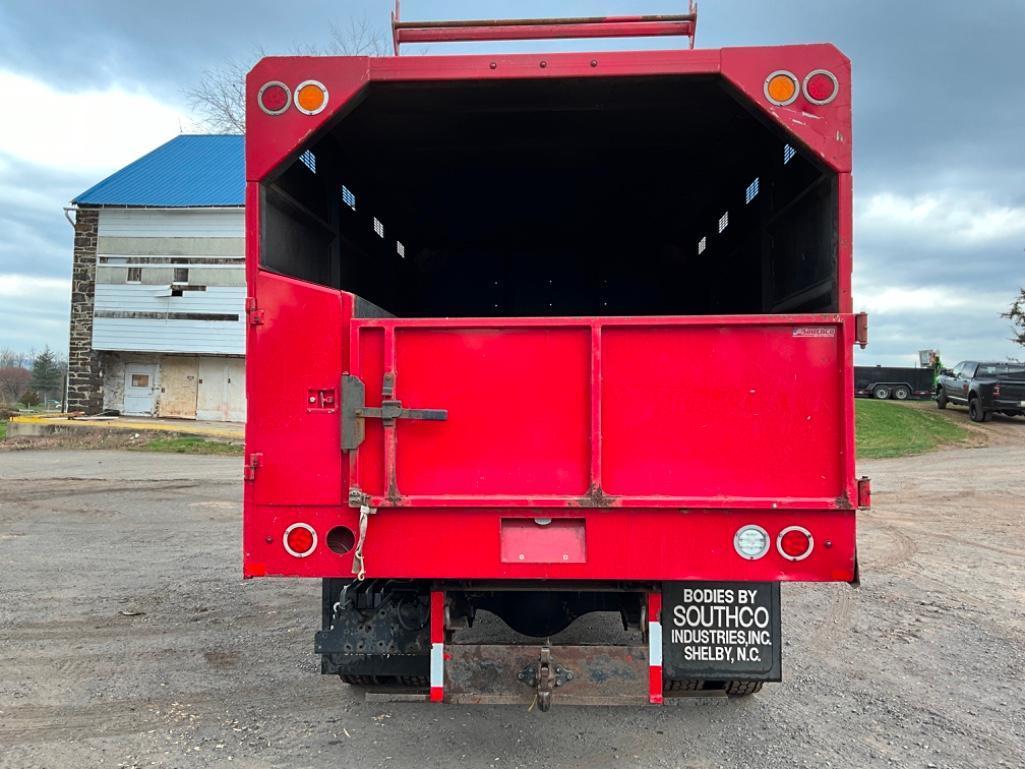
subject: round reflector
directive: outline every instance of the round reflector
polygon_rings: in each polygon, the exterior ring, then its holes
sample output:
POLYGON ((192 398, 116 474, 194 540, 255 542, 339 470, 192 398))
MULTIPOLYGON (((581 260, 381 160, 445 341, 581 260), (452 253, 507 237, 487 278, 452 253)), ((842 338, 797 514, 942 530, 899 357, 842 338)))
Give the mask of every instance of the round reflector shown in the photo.
POLYGON ((328 91, 322 83, 314 80, 307 80, 300 84, 295 90, 295 103, 300 112, 309 115, 315 115, 324 110, 328 101, 328 91))
POLYGON ((754 560, 758 559, 765 555, 769 548, 769 537, 765 529, 757 525, 745 525, 736 532, 734 539, 734 546, 737 553, 745 559, 754 560))
POLYGON ((839 84, 836 77, 828 70, 818 69, 812 71, 805 77, 803 85, 804 93, 809 102, 818 105, 829 104, 836 96, 839 89, 839 84))
POLYGON ((779 106, 785 106, 791 104, 797 99, 799 92, 799 83, 797 77, 791 72, 784 70, 778 70, 772 73, 765 79, 764 90, 766 98, 771 102, 779 106))
POLYGON ((294 523, 285 530, 283 541, 285 550, 291 555, 298 558, 303 558, 309 556, 317 546, 317 536, 315 531, 310 525, 303 523, 294 523))
POLYGON ((286 85, 279 81, 271 81, 264 84, 258 92, 258 104, 263 111, 270 115, 279 115, 286 111, 291 100, 291 93, 286 85))
POLYGON ((808 530, 799 526, 791 526, 782 530, 777 538, 777 548, 782 556, 793 561, 803 560, 811 553, 813 546, 813 538, 808 530))

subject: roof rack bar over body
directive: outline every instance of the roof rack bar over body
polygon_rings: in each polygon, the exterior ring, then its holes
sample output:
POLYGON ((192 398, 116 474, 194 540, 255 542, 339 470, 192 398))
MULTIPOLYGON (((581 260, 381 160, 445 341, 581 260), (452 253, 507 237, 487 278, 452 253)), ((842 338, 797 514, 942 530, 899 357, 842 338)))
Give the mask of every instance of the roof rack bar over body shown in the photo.
POLYGON ((544 39, 687 36, 693 49, 697 18, 696 5, 692 2, 688 13, 668 15, 639 15, 596 17, 517 19, 431 21, 400 21, 398 3, 392 17, 393 42, 396 56, 402 43, 423 43, 544 39))

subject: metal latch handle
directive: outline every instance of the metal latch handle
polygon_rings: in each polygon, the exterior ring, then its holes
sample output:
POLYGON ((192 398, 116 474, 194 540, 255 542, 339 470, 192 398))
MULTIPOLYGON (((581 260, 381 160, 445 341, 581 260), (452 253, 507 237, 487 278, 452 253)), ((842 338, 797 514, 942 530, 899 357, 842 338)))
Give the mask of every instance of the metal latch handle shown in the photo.
POLYGON ((381 419, 386 427, 394 426, 396 419, 406 419, 430 421, 446 421, 449 416, 446 409, 403 408, 401 401, 390 397, 393 392, 394 377, 386 374, 382 403, 380 407, 366 407, 365 402, 365 384, 357 377, 350 374, 343 374, 341 385, 342 402, 341 413, 342 451, 356 450, 365 441, 365 419, 372 418, 381 419))

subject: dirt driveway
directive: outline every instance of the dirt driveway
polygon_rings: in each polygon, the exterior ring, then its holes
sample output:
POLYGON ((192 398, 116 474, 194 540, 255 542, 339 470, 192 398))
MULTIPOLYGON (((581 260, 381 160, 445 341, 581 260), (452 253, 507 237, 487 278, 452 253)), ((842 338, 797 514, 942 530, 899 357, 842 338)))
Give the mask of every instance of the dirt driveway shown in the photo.
POLYGON ((319 618, 316 584, 239 579, 239 463, 238 459, 109 452, 16 452, 0 454, 0 764, 4 769, 111 767, 581 767, 1023 767, 1025 757, 1025 421, 1000 445, 862 464, 875 483, 875 509, 861 517, 862 587, 797 585, 784 586, 785 682, 744 701, 692 700, 666 708, 559 708, 546 715, 517 708, 366 704, 352 689, 319 674, 311 637, 319 618))

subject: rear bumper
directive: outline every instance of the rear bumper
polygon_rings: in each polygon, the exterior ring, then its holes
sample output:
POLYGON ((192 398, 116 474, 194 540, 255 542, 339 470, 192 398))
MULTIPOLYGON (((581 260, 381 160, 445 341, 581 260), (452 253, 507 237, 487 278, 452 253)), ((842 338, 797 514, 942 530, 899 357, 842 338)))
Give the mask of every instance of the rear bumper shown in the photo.
POLYGON ((993 400, 984 407, 988 410, 1001 411, 1013 411, 1020 412, 1025 411, 1025 395, 1020 399, 997 399, 993 400))
MULTIPOLYGON (((854 510, 751 509, 729 510, 656 508, 562 509, 515 509, 387 508, 369 516, 363 552, 367 577, 448 580, 547 580, 678 581, 703 580, 790 581, 854 581, 856 568, 856 526, 854 510), (762 526, 769 538, 768 552, 753 561, 741 557, 734 548, 734 535, 741 526, 762 526), (776 544, 781 531, 795 525, 808 530, 814 542, 811 551, 799 561, 786 558, 776 544)), ((323 577, 352 577, 353 551, 340 552, 339 543, 354 542, 352 536, 331 532, 341 526, 358 535, 360 511, 344 507, 256 507, 246 518, 244 530, 244 576, 323 577), (284 530, 296 523, 308 524, 317 532, 317 547, 305 558, 292 557, 283 547, 284 530)))

